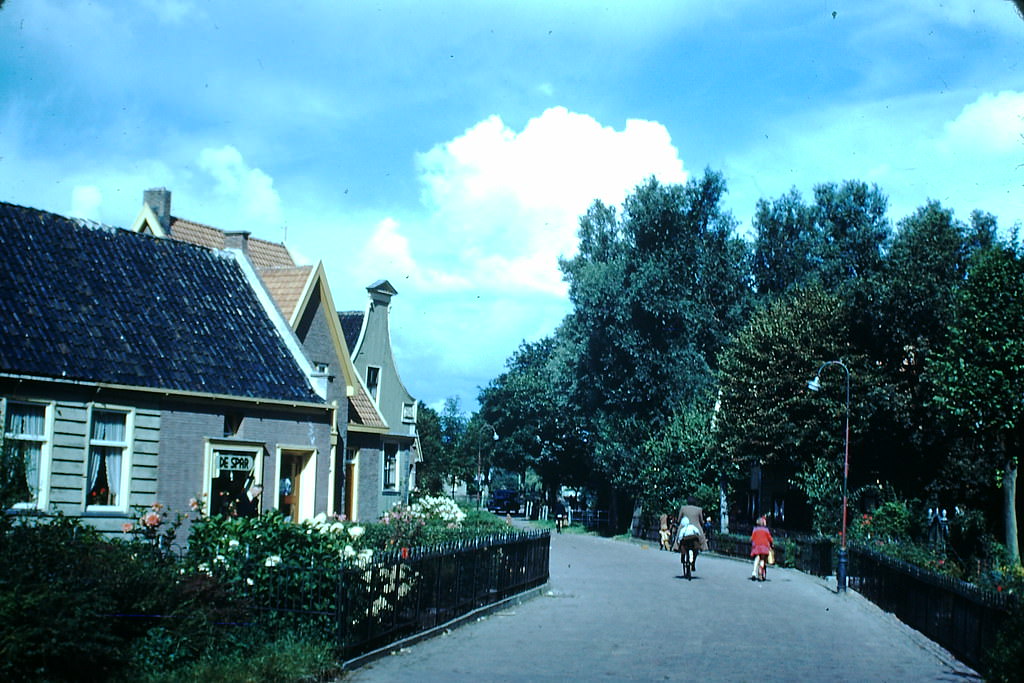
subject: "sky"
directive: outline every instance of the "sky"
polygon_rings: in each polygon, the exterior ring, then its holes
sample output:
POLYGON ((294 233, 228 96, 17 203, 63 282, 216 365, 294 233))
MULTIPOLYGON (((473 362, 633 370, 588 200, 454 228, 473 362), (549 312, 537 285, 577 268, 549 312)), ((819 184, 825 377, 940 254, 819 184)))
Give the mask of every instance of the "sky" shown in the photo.
POLYGON ((576 253, 578 219, 596 199, 615 206, 650 175, 665 183, 681 183, 710 169, 722 173, 729 189, 724 204, 747 237, 758 199, 774 199, 795 188, 810 202, 814 185, 851 179, 874 183, 887 195, 893 224, 934 199, 966 221, 975 208, 994 214, 1004 229, 1024 221, 1024 21, 1009 0, 931 0, 643 1, 521 0, 506 2, 332 0, 236 3, 211 0, 7 0, 0 9, 0 200, 128 228, 140 211, 144 189, 164 187, 172 191, 172 215, 286 244, 302 263, 323 262, 339 310, 363 310, 367 285, 385 278, 398 290, 391 309, 392 343, 401 378, 413 395, 438 410, 449 396, 474 411, 479 390, 500 374, 519 345, 549 336, 570 309, 557 259, 576 253))

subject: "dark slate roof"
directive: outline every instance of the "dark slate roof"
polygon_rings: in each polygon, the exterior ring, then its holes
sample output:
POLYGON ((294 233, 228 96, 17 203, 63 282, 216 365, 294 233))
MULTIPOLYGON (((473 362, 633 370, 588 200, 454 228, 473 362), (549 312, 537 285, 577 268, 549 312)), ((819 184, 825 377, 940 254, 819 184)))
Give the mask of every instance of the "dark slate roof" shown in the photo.
POLYGON ((193 391, 272 400, 322 402, 312 390, 307 379, 252 290, 240 266, 229 254, 170 240, 161 239, 0 202, 0 372, 180 391, 193 391))
POLYGON ((345 339, 348 350, 352 353, 357 342, 363 325, 364 313, 356 311, 351 311, 347 312, 338 312, 338 316, 345 339))

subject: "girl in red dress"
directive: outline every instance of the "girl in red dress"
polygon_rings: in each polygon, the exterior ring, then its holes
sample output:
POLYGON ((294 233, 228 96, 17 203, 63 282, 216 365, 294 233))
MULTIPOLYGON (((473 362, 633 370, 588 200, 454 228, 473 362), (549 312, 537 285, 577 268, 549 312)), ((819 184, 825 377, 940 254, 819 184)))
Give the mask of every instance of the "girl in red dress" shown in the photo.
POLYGON ((764 581, 766 578, 766 569, 768 557, 773 548, 773 539, 771 534, 767 527, 766 516, 760 516, 757 521, 757 525, 753 530, 751 537, 751 555, 754 559, 751 580, 757 580, 764 581))

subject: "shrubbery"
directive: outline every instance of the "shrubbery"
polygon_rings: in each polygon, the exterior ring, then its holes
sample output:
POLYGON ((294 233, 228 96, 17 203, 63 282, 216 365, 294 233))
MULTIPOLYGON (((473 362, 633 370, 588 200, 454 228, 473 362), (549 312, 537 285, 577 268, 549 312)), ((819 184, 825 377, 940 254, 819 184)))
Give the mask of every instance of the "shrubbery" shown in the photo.
POLYGON ((321 517, 296 525, 274 512, 254 518, 202 517, 196 503, 187 554, 180 558, 173 553, 174 535, 186 515, 175 515, 160 504, 145 508, 120 538, 109 539, 77 520, 60 516, 47 523, 6 523, 0 530, 0 680, 202 680, 293 680, 308 674, 320 675, 334 666, 330 640, 309 631, 309 623, 286 622, 254 607, 269 600, 268 591, 282 591, 316 609, 318 597, 336 591, 338 572, 345 567, 360 568, 378 552, 505 532, 509 526, 488 512, 462 510, 446 499, 426 498, 410 506, 396 508, 378 523, 362 524, 321 517))

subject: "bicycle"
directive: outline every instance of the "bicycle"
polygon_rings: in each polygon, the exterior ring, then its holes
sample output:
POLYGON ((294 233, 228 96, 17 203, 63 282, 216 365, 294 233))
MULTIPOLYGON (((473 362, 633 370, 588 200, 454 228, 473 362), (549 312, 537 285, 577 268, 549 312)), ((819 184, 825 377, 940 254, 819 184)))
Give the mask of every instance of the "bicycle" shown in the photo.
POLYGON ((692 580, 692 574, 695 569, 695 561, 699 552, 700 540, 699 536, 683 538, 680 545, 681 555, 681 559, 683 570, 683 577, 688 580, 692 580))

